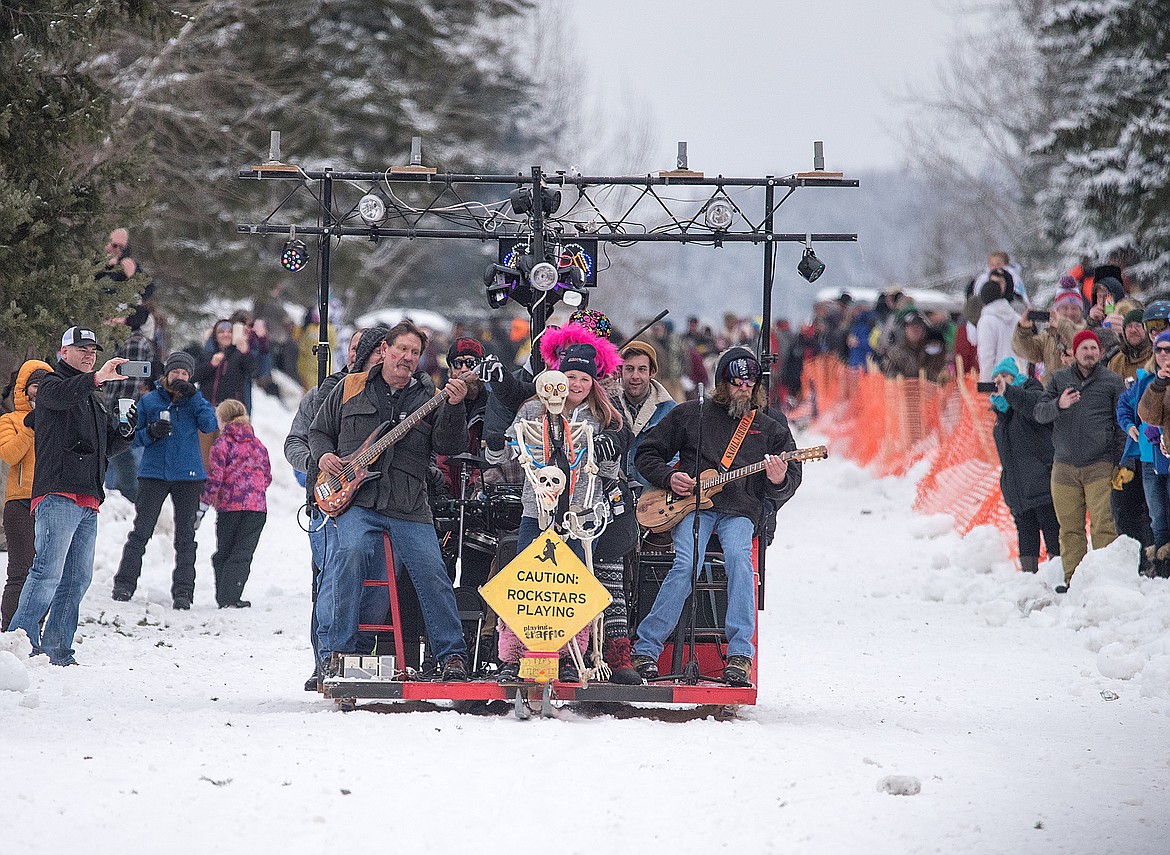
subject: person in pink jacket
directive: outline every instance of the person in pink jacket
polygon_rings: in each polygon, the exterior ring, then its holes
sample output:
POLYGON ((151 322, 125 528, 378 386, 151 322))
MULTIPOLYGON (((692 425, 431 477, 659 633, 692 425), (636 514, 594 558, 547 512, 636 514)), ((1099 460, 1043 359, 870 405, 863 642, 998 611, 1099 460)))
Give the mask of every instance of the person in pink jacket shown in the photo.
POLYGON ((220 608, 246 608, 252 604, 240 598, 250 574, 251 562, 266 520, 266 490, 272 480, 269 456, 266 448, 255 435, 243 403, 235 399, 227 399, 216 406, 216 415, 222 432, 210 450, 208 474, 201 504, 215 508, 217 548, 211 559, 214 571, 217 602, 220 608))

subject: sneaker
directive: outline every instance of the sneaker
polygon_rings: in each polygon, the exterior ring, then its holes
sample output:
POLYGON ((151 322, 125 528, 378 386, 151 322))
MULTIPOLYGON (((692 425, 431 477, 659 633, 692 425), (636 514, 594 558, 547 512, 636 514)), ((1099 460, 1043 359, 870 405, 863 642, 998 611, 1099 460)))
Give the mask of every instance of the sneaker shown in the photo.
POLYGON ((113 600, 119 602, 128 602, 132 599, 133 593, 124 589, 114 588, 111 595, 113 600))
POLYGON ((176 597, 173 602, 173 609, 178 610, 190 610, 192 603, 191 598, 181 597, 176 597))
POLYGON ((728 660, 723 673, 723 677, 730 685, 738 687, 751 687, 750 676, 753 661, 748 656, 733 655, 728 660))
POLYGON ((520 666, 518 662, 505 662, 501 664, 496 676, 497 683, 519 683, 520 679, 519 674, 520 666))
POLYGON ((636 655, 631 658, 631 666, 643 680, 652 680, 660 676, 658 666, 656 660, 648 656, 640 655, 636 655))
POLYGON ((440 680, 444 682, 460 682, 469 680, 469 677, 465 661, 463 656, 456 654, 448 658, 444 664, 440 674, 440 680))

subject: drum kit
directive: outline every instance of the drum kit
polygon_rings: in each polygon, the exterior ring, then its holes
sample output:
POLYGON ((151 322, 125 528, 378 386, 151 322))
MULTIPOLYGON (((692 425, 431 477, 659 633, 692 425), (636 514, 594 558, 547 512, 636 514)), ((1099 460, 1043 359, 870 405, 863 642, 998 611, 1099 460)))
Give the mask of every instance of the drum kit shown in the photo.
POLYGON ((455 568, 455 586, 461 586, 465 562, 481 564, 486 555, 488 563, 494 563, 500 551, 501 541, 514 536, 519 527, 522 514, 521 494, 524 484, 486 484, 481 476, 475 489, 471 488, 472 472, 482 472, 496 466, 470 452, 448 457, 448 463, 459 467, 459 497, 438 502, 432 511, 448 563, 455 568))

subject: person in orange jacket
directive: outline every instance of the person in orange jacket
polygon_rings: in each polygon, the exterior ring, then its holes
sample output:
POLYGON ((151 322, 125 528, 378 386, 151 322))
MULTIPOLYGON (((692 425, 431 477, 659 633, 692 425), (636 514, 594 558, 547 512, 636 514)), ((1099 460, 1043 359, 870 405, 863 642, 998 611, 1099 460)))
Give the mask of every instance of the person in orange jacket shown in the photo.
POLYGON ((49 364, 35 359, 25 361, 18 371, 12 391, 15 410, 0 416, 0 455, 10 468, 7 482, 3 515, 8 544, 8 559, 7 578, 0 601, 0 631, 6 631, 17 606, 22 588, 34 558, 34 523, 30 508, 35 464, 34 431, 25 421, 35 406, 36 393, 41 379, 53 370, 49 364))

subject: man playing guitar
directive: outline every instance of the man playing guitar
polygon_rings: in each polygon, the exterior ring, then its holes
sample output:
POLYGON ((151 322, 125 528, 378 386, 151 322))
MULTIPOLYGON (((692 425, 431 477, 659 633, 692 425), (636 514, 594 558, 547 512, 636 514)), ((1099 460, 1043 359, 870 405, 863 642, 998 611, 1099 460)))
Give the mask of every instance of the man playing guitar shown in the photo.
MULTIPOLYGON (((397 573, 405 565, 418 595, 433 656, 441 666, 441 680, 467 680, 466 649, 451 582, 445 568, 432 519, 426 481, 432 453, 456 454, 466 449, 467 430, 465 406, 466 382, 452 377, 441 393, 447 400, 367 465, 380 476, 361 485, 349 506, 336 517, 335 553, 322 570, 316 610, 319 648, 328 676, 335 663, 330 654, 353 653, 359 624, 383 623, 387 602, 372 604, 362 599, 363 579, 382 577, 382 532, 389 532, 394 549, 397 573)), ((417 370, 428 336, 405 320, 389 330, 380 346, 381 364, 367 371, 350 374, 329 395, 312 422, 309 437, 310 449, 322 472, 340 479, 348 468, 344 457, 356 451, 388 421, 393 426, 431 402, 437 393, 428 375, 417 370)))
MULTIPOLYGON (((696 484, 690 473, 714 468, 723 473, 743 464, 767 461, 764 470, 756 474, 731 482, 712 497, 713 507, 700 511, 699 556, 703 555, 712 532, 716 533, 722 546, 728 580, 726 623, 728 661, 723 676, 731 685, 750 686, 756 609, 751 543, 768 499, 776 509, 793 496, 801 481, 802 471, 799 461, 786 462, 775 455, 797 448, 785 418, 780 413, 766 414, 759 361, 746 347, 733 347, 722 355, 717 366, 715 392, 702 404, 691 400, 675 407, 648 434, 634 457, 636 467, 651 486, 667 489, 680 496, 690 495, 696 484), (702 449, 698 444, 700 416, 703 422, 702 449), (678 470, 667 463, 679 454, 678 470)), ((668 635, 674 631, 691 588, 693 545, 693 513, 685 516, 672 532, 675 559, 650 612, 639 624, 632 663, 643 677, 651 680, 658 675, 657 661, 668 635)))

